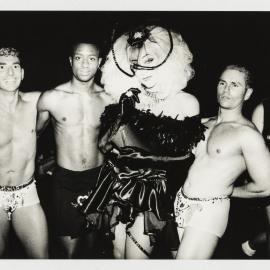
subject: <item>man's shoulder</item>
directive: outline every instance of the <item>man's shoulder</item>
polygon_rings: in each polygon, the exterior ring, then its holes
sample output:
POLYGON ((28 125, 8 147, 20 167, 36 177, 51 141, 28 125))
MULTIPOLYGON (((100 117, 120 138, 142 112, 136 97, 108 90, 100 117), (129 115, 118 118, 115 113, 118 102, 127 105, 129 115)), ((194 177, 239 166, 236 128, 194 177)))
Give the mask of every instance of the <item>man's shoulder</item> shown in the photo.
POLYGON ((210 116, 212 117, 207 117, 201 118, 201 122, 204 124, 211 123, 209 124, 216 122, 217 120, 217 116, 210 116))
POLYGON ((212 128, 216 125, 217 121, 217 116, 210 116, 212 117, 207 117, 201 118, 201 123, 203 124, 208 128, 212 128))
POLYGON ((22 100, 26 102, 32 102, 36 103, 38 100, 41 94, 41 92, 39 91, 32 91, 30 92, 19 92, 19 94, 22 100))
POLYGON ((92 93, 96 94, 97 96, 101 96, 101 98, 104 94, 105 93, 106 93, 104 89, 99 85, 95 84, 93 88, 92 93))
POLYGON ((263 140, 263 138, 261 134, 256 127, 251 121, 247 120, 237 125, 236 128, 237 133, 241 141, 245 143, 255 143, 257 139, 262 140, 263 140))
POLYGON ((71 89, 71 82, 69 81, 58 85, 52 89, 52 90, 60 92, 72 92, 71 89))
POLYGON ((51 89, 49 89, 44 91, 40 96, 39 100, 38 101, 38 106, 39 108, 48 109, 57 108, 57 107, 59 103, 63 98, 63 92, 55 88, 51 89))
POLYGON ((112 98, 101 86, 97 85, 96 85, 95 89, 95 93, 96 95, 101 101, 103 103, 106 105, 110 104, 111 102, 112 104, 112 98))
POLYGON ((245 118, 243 118, 243 120, 238 123, 239 125, 239 129, 243 131, 250 132, 256 131, 257 132, 256 126, 255 126, 253 122, 245 118))
POLYGON ((66 84, 62 84, 55 87, 47 90, 42 93, 42 97, 47 98, 55 98, 59 97, 59 98, 65 95, 71 94, 69 93, 71 92, 67 90, 69 89, 67 85, 69 83, 64 83, 66 84))
POLYGON ((254 127, 248 125, 244 125, 240 127, 238 131, 238 141, 241 146, 242 150, 246 152, 247 151, 256 151, 259 149, 267 149, 264 139, 260 132, 254 127))

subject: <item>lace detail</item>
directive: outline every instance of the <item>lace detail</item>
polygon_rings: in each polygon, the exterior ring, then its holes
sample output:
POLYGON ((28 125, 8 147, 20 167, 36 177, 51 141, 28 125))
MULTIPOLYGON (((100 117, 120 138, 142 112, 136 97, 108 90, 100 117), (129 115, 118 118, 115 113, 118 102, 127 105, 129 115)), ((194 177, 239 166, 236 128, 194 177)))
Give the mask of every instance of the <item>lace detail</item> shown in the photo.
POLYGON ((1 195, 2 206, 5 212, 6 211, 8 215, 8 220, 11 220, 11 216, 14 211, 19 207, 23 206, 24 201, 22 192, 3 192, 1 195))

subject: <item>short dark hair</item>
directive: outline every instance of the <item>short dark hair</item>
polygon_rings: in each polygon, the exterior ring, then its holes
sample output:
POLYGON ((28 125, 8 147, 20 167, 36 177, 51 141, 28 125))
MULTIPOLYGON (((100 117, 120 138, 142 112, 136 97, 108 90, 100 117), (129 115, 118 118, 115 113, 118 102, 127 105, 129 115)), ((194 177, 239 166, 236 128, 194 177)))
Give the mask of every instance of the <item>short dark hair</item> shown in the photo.
POLYGON ((23 67, 24 60, 20 50, 19 50, 13 46, 7 45, 5 45, 1 44, 0 47, 0 56, 14 56, 18 58, 20 62, 20 65, 23 67))
POLYGON ((20 51, 13 47, 0 46, 0 56, 15 56, 19 58, 20 60, 20 51))
POLYGON ((253 84, 252 80, 251 73, 249 69, 248 70, 245 66, 233 64, 231 65, 226 66, 224 70, 223 71, 223 72, 227 70, 236 70, 244 74, 245 76, 246 89, 247 88, 251 88, 252 82, 253 84))
POLYGON ((72 42, 70 47, 69 56, 73 57, 75 51, 78 46, 78 45, 83 44, 90 44, 94 46, 95 46, 99 53, 99 57, 101 52, 101 47, 99 43, 97 42, 99 41, 88 39, 77 39, 72 42))

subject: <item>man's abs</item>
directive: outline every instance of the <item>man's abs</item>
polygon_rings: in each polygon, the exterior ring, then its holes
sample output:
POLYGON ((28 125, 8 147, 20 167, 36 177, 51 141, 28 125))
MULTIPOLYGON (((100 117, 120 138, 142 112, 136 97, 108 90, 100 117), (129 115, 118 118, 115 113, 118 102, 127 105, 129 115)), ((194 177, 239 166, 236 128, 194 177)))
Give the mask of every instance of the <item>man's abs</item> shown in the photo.
POLYGON ((187 195, 191 197, 211 197, 228 195, 232 194, 233 184, 235 180, 239 175, 243 171, 235 169, 231 170, 228 169, 224 171, 223 169, 211 168, 208 167, 202 170, 190 170, 187 178, 184 185, 184 190, 187 195))
POLYGON ((11 185, 18 185, 26 183, 29 179, 33 176, 35 167, 36 142, 31 136, 30 140, 27 140, 27 136, 24 134, 19 135, 24 137, 25 140, 23 142, 19 139, 14 139, 5 145, 1 145, 0 150, 0 186, 11 185))
POLYGON ((79 142, 72 143, 68 142, 62 142, 57 144, 56 155, 56 160, 58 165, 63 168, 75 171, 82 171, 90 169, 101 165, 103 161, 103 156, 97 147, 97 143, 95 142, 91 144, 81 145, 81 143, 79 142))
POLYGON ((70 170, 79 171, 87 170, 98 166, 102 164, 103 160, 102 154, 98 149, 97 136, 98 138, 98 128, 88 125, 83 124, 77 125, 56 125, 55 128, 56 150, 56 161, 59 166, 70 170))
POLYGON ((23 162, 18 161, 17 164, 13 162, 11 163, 7 166, 0 165, 0 186, 17 186, 26 183, 33 177, 35 168, 34 159, 28 161, 24 160, 23 162))

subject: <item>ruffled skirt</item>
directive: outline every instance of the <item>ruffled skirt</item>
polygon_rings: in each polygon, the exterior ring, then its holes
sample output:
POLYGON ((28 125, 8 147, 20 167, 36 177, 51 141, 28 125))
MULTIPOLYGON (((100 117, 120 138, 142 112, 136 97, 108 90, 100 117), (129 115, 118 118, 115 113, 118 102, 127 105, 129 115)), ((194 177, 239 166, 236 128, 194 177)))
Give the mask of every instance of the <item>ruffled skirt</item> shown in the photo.
POLYGON ((166 232, 173 235, 168 238, 176 239, 172 249, 176 249, 179 243, 173 211, 173 203, 167 191, 167 186, 166 171, 152 168, 143 169, 117 168, 112 162, 108 161, 103 167, 100 173, 96 188, 88 198, 81 204, 80 209, 85 215, 88 222, 89 229, 97 229, 103 231, 105 235, 109 236, 114 239, 115 226, 120 222, 127 224, 127 228, 131 226, 134 222, 136 217, 142 213, 144 216, 144 233, 150 236, 151 244, 155 244, 158 234, 166 228, 166 232))

